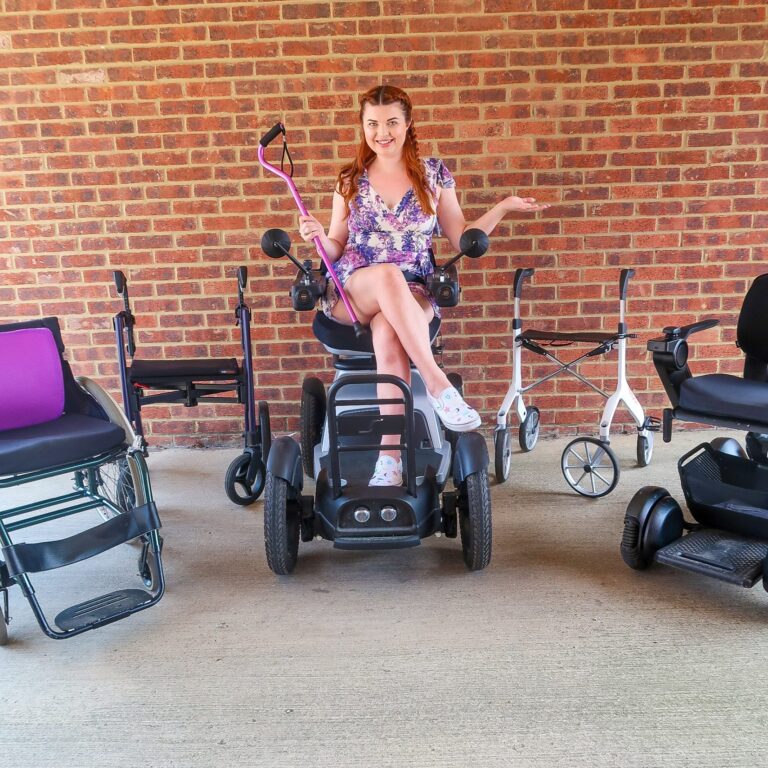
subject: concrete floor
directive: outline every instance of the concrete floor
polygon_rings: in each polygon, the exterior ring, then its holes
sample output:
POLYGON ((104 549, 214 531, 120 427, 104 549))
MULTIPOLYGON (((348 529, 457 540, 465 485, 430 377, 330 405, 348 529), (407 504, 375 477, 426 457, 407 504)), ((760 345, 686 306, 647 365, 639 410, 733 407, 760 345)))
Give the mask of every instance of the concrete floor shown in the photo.
MULTIPOLYGON (((765 766, 768 743, 768 597, 759 586, 747 591, 658 566, 643 573, 632 572, 621 561, 618 550, 626 501, 645 483, 662 484, 682 500, 676 472, 676 457, 713 433, 679 434, 669 446, 659 440, 651 467, 634 467, 634 438, 618 437, 613 441, 623 469, 621 482, 612 495, 595 501, 575 496, 564 484, 558 466, 565 440, 541 441, 532 454, 515 453, 510 481, 493 487, 494 545, 492 565, 481 573, 466 573, 457 540, 431 538, 417 549, 384 553, 341 553, 324 541, 303 545, 295 575, 278 579, 268 570, 263 549, 262 503, 239 509, 222 492, 222 473, 237 451, 167 450, 150 456, 153 485, 164 527, 168 592, 159 605, 125 620, 67 641, 50 641, 40 632, 18 588, 11 591, 11 642, 0 650, 4 761, 23 768, 274 766, 308 768, 357 766, 478 767, 504 766, 745 767, 765 766)), ((62 604, 111 589, 118 565, 134 573, 137 551, 128 544, 78 566, 50 573, 40 595, 62 604)))

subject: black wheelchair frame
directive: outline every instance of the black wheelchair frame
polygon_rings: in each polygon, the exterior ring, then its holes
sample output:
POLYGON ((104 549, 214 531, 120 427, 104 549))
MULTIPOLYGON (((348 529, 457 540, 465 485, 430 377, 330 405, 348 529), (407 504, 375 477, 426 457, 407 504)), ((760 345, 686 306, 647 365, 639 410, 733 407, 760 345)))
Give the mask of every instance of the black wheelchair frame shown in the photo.
POLYGON ((243 359, 240 365, 235 359, 173 360, 142 360, 137 358, 134 330, 136 320, 131 310, 127 281, 123 271, 115 271, 113 275, 118 296, 122 298, 124 307, 114 318, 122 394, 125 412, 139 439, 139 446, 146 455, 148 444, 144 435, 141 411, 143 406, 158 403, 180 403, 187 407, 195 407, 199 402, 236 403, 244 405, 244 452, 230 463, 225 475, 225 491, 229 499, 238 505, 248 505, 256 501, 263 491, 266 477, 265 464, 271 441, 269 410, 266 401, 259 401, 257 410, 254 398, 254 377, 250 331, 251 312, 242 295, 247 285, 247 268, 241 265, 238 269, 238 301, 235 311, 236 324, 240 327, 241 344, 243 359), (235 393, 235 397, 221 397, 227 393, 235 393))

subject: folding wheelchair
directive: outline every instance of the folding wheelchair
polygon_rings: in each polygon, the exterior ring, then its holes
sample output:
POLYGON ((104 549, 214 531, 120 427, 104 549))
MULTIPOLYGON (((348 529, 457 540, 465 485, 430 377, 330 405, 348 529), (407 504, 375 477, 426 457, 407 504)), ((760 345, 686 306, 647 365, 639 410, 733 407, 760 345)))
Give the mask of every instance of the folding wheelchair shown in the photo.
POLYGON ((19 586, 43 631, 52 639, 68 638, 126 617, 157 603, 165 592, 161 554, 160 523, 144 458, 120 409, 98 385, 88 379, 75 380, 67 361, 57 318, 0 325, 0 545, 0 592, 2 596, 0 623, 0 645, 8 640, 9 588, 19 586), (139 543, 138 570, 144 588, 123 588, 79 603, 59 612, 51 623, 33 586, 34 574, 70 566, 131 541, 139 543), (73 475, 72 491, 10 507, 8 489, 68 473, 73 475), (41 532, 29 530, 71 516, 98 510, 103 520, 63 539, 39 541, 41 532), (18 541, 20 531, 29 531, 33 541, 18 541))
POLYGON ((640 571, 654 561, 740 586, 751 587, 760 579, 768 590, 768 358, 768 323, 765 316, 768 305, 768 273, 755 278, 744 299, 736 328, 736 345, 745 353, 743 377, 718 373, 694 376, 688 364, 690 335, 718 324, 719 320, 706 320, 680 327, 670 326, 663 329, 664 335, 647 342, 658 373, 671 404, 663 414, 663 438, 669 442, 674 419, 746 431, 745 447, 732 437, 722 437, 699 445, 678 460, 678 469, 686 504, 695 522, 685 520, 679 504, 664 487, 646 486, 638 491, 627 506, 620 552, 626 564, 640 571))

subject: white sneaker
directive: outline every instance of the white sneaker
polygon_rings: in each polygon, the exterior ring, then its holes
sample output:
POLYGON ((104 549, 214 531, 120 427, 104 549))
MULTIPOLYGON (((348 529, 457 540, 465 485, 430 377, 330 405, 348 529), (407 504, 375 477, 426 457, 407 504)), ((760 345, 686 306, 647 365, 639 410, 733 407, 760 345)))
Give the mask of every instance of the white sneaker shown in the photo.
POLYGON ((369 486, 401 486, 403 481, 402 461, 394 459, 391 455, 381 455, 378 459, 375 466, 374 474, 369 482, 369 486))
POLYGON ((441 392, 437 399, 433 398, 427 391, 428 400, 445 427, 450 430, 457 432, 464 432, 473 430, 481 426, 481 419, 477 411, 468 406, 455 387, 448 387, 441 392))

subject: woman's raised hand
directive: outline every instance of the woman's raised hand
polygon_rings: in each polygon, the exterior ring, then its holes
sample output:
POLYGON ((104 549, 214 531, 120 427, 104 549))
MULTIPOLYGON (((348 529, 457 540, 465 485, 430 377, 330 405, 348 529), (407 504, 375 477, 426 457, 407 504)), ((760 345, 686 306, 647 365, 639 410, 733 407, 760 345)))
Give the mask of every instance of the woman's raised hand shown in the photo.
POLYGON ((305 242, 310 242, 316 237, 322 237, 325 233, 323 228, 319 221, 314 217, 310 215, 304 216, 299 216, 299 234, 305 242))
POLYGON ((547 203, 537 203, 535 198, 529 197, 523 198, 515 196, 508 196, 502 203, 508 212, 516 211, 523 212, 535 212, 545 210, 551 206, 547 203))

